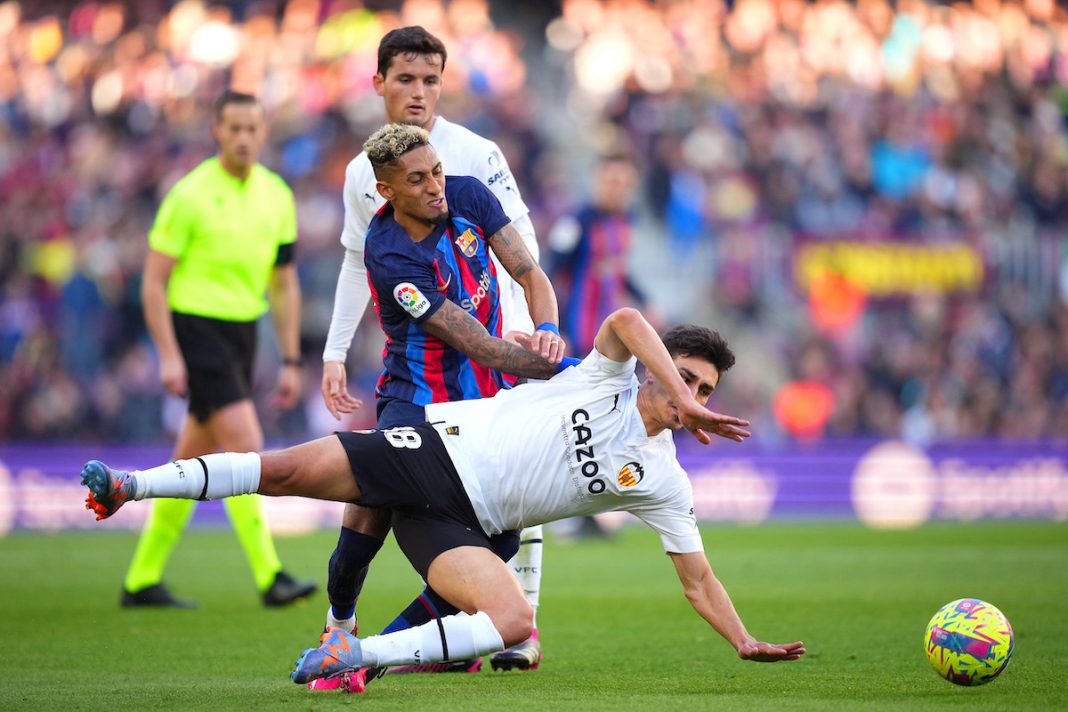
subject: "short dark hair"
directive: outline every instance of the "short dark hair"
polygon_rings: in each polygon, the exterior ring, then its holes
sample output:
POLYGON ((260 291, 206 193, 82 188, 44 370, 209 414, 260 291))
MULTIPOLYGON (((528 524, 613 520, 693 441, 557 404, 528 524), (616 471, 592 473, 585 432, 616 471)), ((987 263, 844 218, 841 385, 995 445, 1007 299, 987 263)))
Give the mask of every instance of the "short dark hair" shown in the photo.
POLYGON ((254 95, 227 89, 215 101, 213 106, 214 116, 216 122, 220 121, 224 110, 227 105, 234 104, 259 105, 259 99, 254 95))
POLYGON ((661 338, 671 357, 686 356, 704 359, 711 363, 721 375, 735 364, 735 357, 724 338, 717 332, 697 325, 687 324, 672 327, 663 333, 661 338))
POLYGON ((625 148, 617 147, 601 153, 597 156, 597 165, 603 165, 613 163, 625 163, 635 167, 637 166, 637 162, 633 153, 625 148))
POLYGON ((447 56, 447 52, 443 42, 419 25, 399 28, 392 30, 385 35, 380 42, 378 50, 378 64, 377 71, 381 76, 385 77, 394 57, 398 55, 425 55, 436 54, 441 56, 441 68, 444 72, 447 56))

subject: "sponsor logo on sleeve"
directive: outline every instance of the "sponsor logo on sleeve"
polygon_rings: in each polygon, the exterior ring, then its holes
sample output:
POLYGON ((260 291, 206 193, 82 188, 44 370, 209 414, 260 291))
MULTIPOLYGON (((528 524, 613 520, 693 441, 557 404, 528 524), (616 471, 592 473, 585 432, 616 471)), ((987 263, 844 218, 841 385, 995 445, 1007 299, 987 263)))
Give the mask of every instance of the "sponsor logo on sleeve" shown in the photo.
POLYGON ((478 238, 472 229, 468 228, 461 233, 455 240, 456 245, 466 257, 470 258, 476 255, 478 248, 478 238))
POLYGON ((408 314, 414 318, 418 318, 425 314, 429 309, 431 305, 429 301, 419 290, 415 285, 406 282, 398 284, 395 288, 393 293, 395 298, 398 303, 408 314))
POLYGON ((644 476, 644 468, 637 462, 630 462, 623 466, 617 476, 617 480, 622 487, 631 487, 641 482, 644 476))
POLYGON ((493 175, 486 181, 486 185, 492 188, 496 183, 509 180, 511 177, 511 173, 506 169, 502 168, 493 175))

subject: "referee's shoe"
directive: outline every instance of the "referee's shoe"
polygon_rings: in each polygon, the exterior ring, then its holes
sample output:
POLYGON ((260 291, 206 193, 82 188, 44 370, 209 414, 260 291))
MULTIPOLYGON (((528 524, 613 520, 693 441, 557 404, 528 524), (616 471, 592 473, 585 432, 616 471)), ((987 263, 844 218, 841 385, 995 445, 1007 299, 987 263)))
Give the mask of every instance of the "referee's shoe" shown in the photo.
MULTIPOLYGON (((268 607, 279 607, 288 605, 313 594, 317 591, 317 586, 313 581, 295 579, 284 571, 278 571, 270 587, 262 593, 262 603, 268 607)), ((164 584, 155 584, 136 591, 123 590, 120 601, 121 607, 145 607, 198 608, 195 602, 177 597, 164 584)))
POLYGON ((194 601, 178 598, 165 586, 161 583, 151 585, 133 592, 123 589, 120 601, 121 607, 164 607, 194 609, 198 607, 194 601))
POLYGON ((309 580, 303 580, 295 579, 282 569, 275 576, 273 583, 262 595, 263 605, 270 607, 279 607, 288 605, 311 595, 317 591, 317 584, 309 580))

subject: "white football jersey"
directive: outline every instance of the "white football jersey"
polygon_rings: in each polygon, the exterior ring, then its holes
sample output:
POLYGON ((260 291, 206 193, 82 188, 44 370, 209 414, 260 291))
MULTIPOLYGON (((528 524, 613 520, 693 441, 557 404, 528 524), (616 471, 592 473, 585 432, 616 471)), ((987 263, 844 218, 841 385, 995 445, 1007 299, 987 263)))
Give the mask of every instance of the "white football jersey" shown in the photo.
POLYGON ((638 382, 634 372, 636 361, 614 362, 595 350, 578 365, 560 373, 547 382, 524 384, 486 399, 428 405, 426 418, 439 432, 485 532, 489 535, 575 516, 618 510, 634 513, 659 534, 665 551, 681 554, 704 550, 694 514, 692 487, 678 460, 671 430, 649 438, 637 407, 638 382))

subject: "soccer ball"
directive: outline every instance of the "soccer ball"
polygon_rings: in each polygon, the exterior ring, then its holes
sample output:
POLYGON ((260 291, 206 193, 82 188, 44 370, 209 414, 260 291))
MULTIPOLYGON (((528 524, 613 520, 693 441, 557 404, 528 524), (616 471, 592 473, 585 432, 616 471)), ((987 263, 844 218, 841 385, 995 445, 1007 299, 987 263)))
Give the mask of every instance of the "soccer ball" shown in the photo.
POLYGON ((1014 645, 1014 636, 1010 623, 995 606, 977 599, 959 599, 951 602, 940 608, 928 624, 924 638, 925 653, 933 669, 942 677, 955 684, 966 686, 982 685, 996 678, 1010 662, 1014 645))

